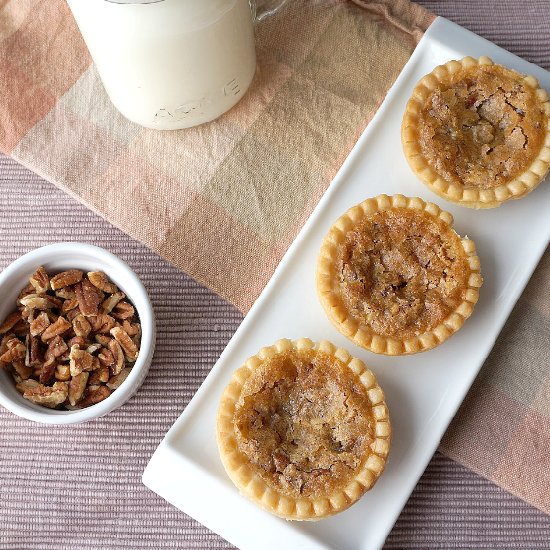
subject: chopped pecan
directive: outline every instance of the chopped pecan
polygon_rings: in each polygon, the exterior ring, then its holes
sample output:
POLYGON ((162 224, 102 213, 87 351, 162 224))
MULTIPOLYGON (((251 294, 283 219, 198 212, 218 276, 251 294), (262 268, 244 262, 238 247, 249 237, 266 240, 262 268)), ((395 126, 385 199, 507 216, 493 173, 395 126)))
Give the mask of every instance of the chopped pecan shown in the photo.
POLYGON ((80 310, 78 307, 67 312, 65 316, 66 316, 67 320, 72 323, 72 322, 77 316, 81 314, 80 310))
POLYGON ((41 336, 42 342, 47 343, 51 339, 66 332, 71 328, 72 328, 72 324, 68 322, 65 318, 60 316, 56 321, 48 326, 44 331, 41 336))
POLYGON ((80 282, 83 276, 83 272, 79 270, 75 269, 71 269, 60 273, 51 278, 50 283, 52 290, 56 291, 62 288, 73 285, 80 282))
POLYGON ((120 301, 111 312, 112 316, 120 320, 129 319, 133 317, 135 313, 134 307, 129 303, 125 301, 120 301))
POLYGON ((107 386, 102 385, 100 386, 91 386, 86 389, 83 399, 80 401, 79 406, 82 407, 87 407, 98 403, 102 401, 108 397, 111 392, 107 386))
POLYGON ((52 362, 48 363, 44 363, 41 369, 39 379, 39 383, 46 385, 50 384, 53 380, 55 376, 56 367, 57 367, 56 363, 52 359, 52 362))
POLYGON ((109 371, 109 367, 102 367, 92 372, 89 379, 89 385, 97 385, 108 382, 110 377, 109 371))
POLYGON ((70 366, 71 374, 73 377, 79 374, 84 371, 90 371, 94 370, 94 357, 86 351, 81 349, 76 345, 72 345, 70 353, 70 366))
POLYGON ((92 328, 95 333, 104 334, 108 334, 112 328, 116 325, 115 319, 109 315, 105 314, 101 314, 89 317, 91 324, 92 328))
POLYGON ((54 408, 62 403, 67 399, 68 393, 68 386, 66 382, 55 382, 53 386, 49 387, 39 384, 37 386, 26 389, 23 395, 23 397, 37 404, 51 408, 54 408))
POLYGON ((45 312, 41 312, 30 324, 30 332, 31 336, 37 336, 43 333, 43 332, 50 324, 50 320, 45 312))
POLYGON ((139 323, 135 323, 131 324, 128 320, 124 320, 122 324, 122 328, 126 331, 129 336, 133 338, 141 333, 141 326, 139 323))
POLYGON ((21 319, 20 321, 16 323, 12 330, 17 336, 22 337, 26 336, 29 332, 29 325, 25 320, 21 319))
POLYGON ((125 298, 125 294, 121 292, 116 292, 103 301, 101 305, 101 311, 104 313, 109 314, 118 303, 125 298))
POLYGON ((36 316, 36 310, 33 309, 25 306, 24 305, 21 311, 21 316, 23 320, 30 324, 33 322, 36 316))
POLYGON ((43 360, 42 352, 39 338, 31 336, 28 336, 26 340, 26 348, 27 348, 25 361, 26 365, 30 367, 34 367, 38 366, 42 364, 43 360))
POLYGON ((22 313, 19 311, 14 311, 8 315, 0 327, 0 334, 4 334, 10 331, 22 318, 22 313))
POLYGON ((110 332, 111 334, 121 346, 127 359, 132 362, 136 360, 138 356, 138 348, 127 333, 120 327, 114 327, 110 332))
POLYGON ((31 367, 25 365, 25 363, 21 360, 17 360, 12 363, 12 367, 22 380, 28 380, 32 374, 33 370, 31 367))
POLYGON ((33 309, 46 310, 54 308, 58 308, 62 305, 61 301, 56 298, 47 295, 29 294, 20 300, 20 303, 24 306, 26 306, 33 309))
POLYGON ((88 345, 87 340, 82 337, 78 336, 74 336, 76 337, 73 337, 67 341, 67 345, 71 348, 76 345, 77 346, 82 349, 85 349, 88 345))
POLYGON ((71 379, 70 367, 71 366, 67 365, 58 364, 55 371, 55 376, 56 380, 61 381, 70 381, 71 379))
POLYGON ((95 341, 105 347, 108 347, 109 343, 112 339, 111 337, 101 334, 96 334, 95 337, 95 341))
POLYGON ((26 348, 24 344, 17 338, 12 338, 6 342, 7 350, 4 354, 0 356, 0 361, 4 363, 12 363, 12 362, 20 359, 24 359, 26 355, 26 348))
POLYGON ((36 293, 35 289, 32 284, 28 283, 21 291, 18 296, 17 301, 18 305, 19 304, 21 299, 29 295, 30 294, 34 294, 36 293))
MULTIPOLYGON (((102 365, 110 367, 115 365, 114 355, 110 350, 105 348, 101 348, 101 350, 97 357, 102 365)), ((122 349, 120 355, 123 359, 122 349)), ((113 340, 115 343, 117 342, 113 340)))
POLYGON ((113 358, 113 362, 109 365, 110 369, 111 375, 115 376, 115 375, 119 374, 124 367, 125 362, 124 353, 119 343, 115 340, 111 340, 109 343, 109 350, 113 358))
POLYGON ((78 336, 85 338, 88 336, 92 329, 91 325, 87 318, 84 315, 80 314, 73 319, 72 324, 75 334, 78 336))
POLYGON ((76 296, 79 304, 79 308, 82 314, 87 317, 93 315, 97 315, 99 305, 102 301, 102 297, 99 293, 100 291, 86 279, 83 279, 80 283, 75 286, 76 296))
POLYGON ((44 294, 48 291, 50 286, 49 281, 49 277, 43 266, 39 266, 35 272, 31 276, 29 280, 30 284, 34 287, 36 293, 40 294, 44 294))
POLYGON ((90 272, 87 274, 90 282, 96 287, 108 294, 112 294, 117 293, 118 289, 115 284, 109 281, 107 277, 103 272, 98 271, 96 272, 90 272))
POLYGON ((62 313, 66 313, 78 307, 78 301, 75 296, 75 298, 65 300, 62 305, 61 310, 62 313))
POLYGON ((55 294, 58 298, 60 298, 64 300, 72 300, 76 298, 75 290, 71 287, 65 287, 56 291, 55 294))
POLYGON ((30 379, 23 380, 16 384, 16 388, 18 392, 22 394, 29 389, 35 388, 35 387, 39 386, 39 384, 36 380, 29 378, 30 379))
POLYGON ((101 344, 97 343, 92 343, 94 344, 90 344, 86 349, 87 352, 93 355, 96 352, 102 348, 101 344))
POLYGON ((65 341, 60 337, 62 336, 57 335, 49 341, 48 349, 45 354, 45 359, 47 363, 53 362, 51 361, 60 357, 69 349, 65 341))
POLYGON ((131 372, 131 368, 125 368, 116 375, 111 377, 106 384, 108 388, 114 391, 123 383, 131 372))
POLYGON ((89 372, 82 372, 78 374, 73 376, 69 384, 68 395, 69 401, 72 406, 74 406, 79 402, 83 395, 86 388, 89 376, 89 372))

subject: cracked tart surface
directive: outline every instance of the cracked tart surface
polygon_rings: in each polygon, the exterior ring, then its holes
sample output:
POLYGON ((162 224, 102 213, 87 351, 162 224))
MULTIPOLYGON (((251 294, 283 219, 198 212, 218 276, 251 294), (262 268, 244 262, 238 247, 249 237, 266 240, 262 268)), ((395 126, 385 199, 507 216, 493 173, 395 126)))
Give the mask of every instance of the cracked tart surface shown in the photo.
POLYGON ((402 142, 405 155, 411 167, 418 177, 435 192, 450 201, 473 208, 487 208, 499 206, 507 200, 521 198, 536 187, 546 176, 550 163, 550 105, 546 91, 540 89, 537 80, 496 64, 486 57, 475 59, 467 57, 459 61, 452 61, 437 67, 417 84, 407 105, 402 124, 402 142))
POLYGON ((314 520, 333 515, 348 508, 373 486, 383 470, 389 450, 391 429, 384 395, 371 371, 358 358, 352 358, 348 352, 326 341, 315 344, 306 338, 294 341, 281 340, 250 358, 233 376, 220 401, 217 424, 217 436, 221 459, 229 476, 241 492, 261 507, 285 519, 300 520, 314 520))
POLYGON ((437 205, 401 195, 381 195, 365 201, 347 211, 330 229, 322 244, 317 266, 317 290, 320 301, 328 317, 340 332, 358 345, 376 353, 391 355, 402 355, 428 350, 443 342, 461 327, 465 319, 470 316, 477 301, 482 280, 474 243, 469 239, 461 239, 452 228, 453 219, 450 213, 441 210, 437 205))

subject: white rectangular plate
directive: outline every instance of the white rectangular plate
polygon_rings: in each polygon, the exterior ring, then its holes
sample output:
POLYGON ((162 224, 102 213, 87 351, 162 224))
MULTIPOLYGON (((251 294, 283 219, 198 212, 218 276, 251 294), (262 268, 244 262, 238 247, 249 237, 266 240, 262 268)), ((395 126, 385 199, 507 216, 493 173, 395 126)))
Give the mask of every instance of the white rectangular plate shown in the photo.
POLYGON ((183 414, 174 424, 152 458, 142 478, 145 484, 164 498, 243 550, 314 549, 366 550, 381 547, 495 341, 505 321, 536 266, 550 239, 550 186, 545 182, 528 197, 493 210, 476 211, 451 205, 428 190, 410 171, 401 149, 400 126, 405 105, 416 82, 438 64, 468 56, 488 55, 499 63, 537 77, 544 88, 550 90, 550 74, 441 17, 431 25, 376 114, 265 289, 183 414), (226 475, 219 458, 215 438, 215 420, 219 397, 234 371, 251 355, 282 337, 296 338, 306 336, 314 340, 329 339, 362 359, 374 370, 386 395, 394 432, 388 468, 375 487, 346 512, 316 523, 287 522, 262 511, 239 494, 226 475), (484 279, 480 300, 473 315, 456 335, 435 350, 409 357, 393 358, 374 355, 351 344, 332 327, 317 300, 314 274, 318 250, 328 228, 345 210, 366 198, 382 193, 400 193, 432 201, 454 214, 457 233, 473 238, 478 248, 484 279))

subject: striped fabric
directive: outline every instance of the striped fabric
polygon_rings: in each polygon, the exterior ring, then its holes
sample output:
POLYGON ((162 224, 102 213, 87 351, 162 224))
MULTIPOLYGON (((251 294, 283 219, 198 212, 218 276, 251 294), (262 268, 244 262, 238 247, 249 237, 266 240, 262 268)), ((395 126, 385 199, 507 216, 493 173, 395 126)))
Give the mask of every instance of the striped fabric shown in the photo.
MULTIPOLYGON (((250 307, 393 82, 431 18, 429 12, 404 0, 352 3, 341 0, 294 0, 277 16, 258 26, 258 73, 249 94, 236 108, 214 123, 184 132, 158 133, 128 123, 111 107, 64 0, 0 0, 0 149, 44 177, 244 311, 250 307)), ((550 314, 549 290, 550 262, 548 253, 441 446, 445 453, 550 513, 550 378, 548 373, 550 314)), ((548 2, 538 0, 527 3, 511 0, 461 1, 424 0, 421 4, 548 68, 550 64, 548 2)), ((155 426, 167 428, 174 416, 160 418, 152 403, 138 400, 138 410, 155 416, 155 426)), ((200 348, 210 360, 220 351, 202 343, 200 348)), ((184 400, 170 404, 179 411, 184 400)), ((2 246, 9 251, 12 245, 4 240, 2 246)), ((91 506, 101 505, 88 496, 91 506)), ((51 236, 55 241, 68 235, 51 236)), ((162 398, 161 392, 147 397, 162 398)))

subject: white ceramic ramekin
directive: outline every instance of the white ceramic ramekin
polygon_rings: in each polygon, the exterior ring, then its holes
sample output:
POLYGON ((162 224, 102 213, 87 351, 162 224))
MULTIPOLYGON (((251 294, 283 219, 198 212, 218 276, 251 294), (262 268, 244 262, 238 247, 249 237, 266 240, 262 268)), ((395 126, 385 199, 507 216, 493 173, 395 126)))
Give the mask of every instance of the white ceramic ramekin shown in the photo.
POLYGON ((56 273, 73 267, 87 272, 92 271, 102 271, 126 294, 127 298, 136 308, 142 328, 141 344, 138 358, 129 375, 122 385, 103 401, 87 408, 71 411, 53 410, 35 404, 25 399, 17 391, 11 374, 0 368, 0 404, 18 416, 40 423, 61 425, 80 423, 103 416, 123 404, 134 395, 147 375, 154 351, 155 343, 155 322, 153 310, 145 288, 137 276, 126 263, 104 249, 87 244, 77 243, 60 243, 42 247, 25 254, 7 267, 0 275, 0 322, 15 308, 17 296, 37 267, 43 265, 49 273, 56 273))

